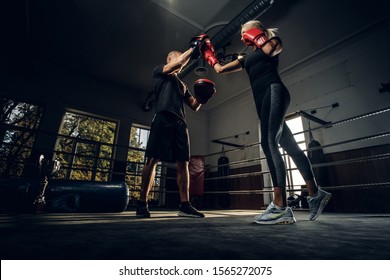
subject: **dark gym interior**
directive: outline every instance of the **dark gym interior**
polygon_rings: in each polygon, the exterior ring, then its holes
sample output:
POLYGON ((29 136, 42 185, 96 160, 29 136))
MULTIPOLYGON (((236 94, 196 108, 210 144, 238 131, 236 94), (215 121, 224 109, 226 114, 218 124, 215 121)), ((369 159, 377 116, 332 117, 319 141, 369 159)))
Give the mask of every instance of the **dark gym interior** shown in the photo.
POLYGON ((0 259, 5 260, 252 260, 385 260, 390 258, 390 71, 389 67, 390 29, 389 3, 385 1, 321 0, 77 0, 4 0, 0 5, 0 97, 2 109, 0 119, 0 259), (167 54, 172 50, 187 51, 191 37, 206 33, 214 44, 217 58, 225 63, 251 50, 240 41, 241 24, 253 19, 261 20, 268 27, 277 28, 284 46, 279 65, 280 75, 292 97, 286 119, 298 143, 310 158, 316 178, 321 187, 332 194, 332 198, 318 219, 309 222, 305 184, 290 157, 283 155, 287 172, 287 195, 298 222, 292 225, 263 226, 253 223, 252 218, 265 210, 272 200, 272 183, 261 146, 260 125, 248 77, 244 70, 224 76, 217 74, 202 58, 190 60, 181 72, 181 78, 191 91, 198 79, 205 78, 215 82, 216 94, 197 112, 185 109, 190 141, 191 203, 206 215, 204 219, 177 217, 179 201, 175 164, 160 161, 149 200, 151 219, 139 219, 135 215, 145 161, 145 149, 154 113, 155 98, 152 72, 157 65, 166 63, 167 54), (34 204, 44 185, 46 202, 43 208, 34 204))

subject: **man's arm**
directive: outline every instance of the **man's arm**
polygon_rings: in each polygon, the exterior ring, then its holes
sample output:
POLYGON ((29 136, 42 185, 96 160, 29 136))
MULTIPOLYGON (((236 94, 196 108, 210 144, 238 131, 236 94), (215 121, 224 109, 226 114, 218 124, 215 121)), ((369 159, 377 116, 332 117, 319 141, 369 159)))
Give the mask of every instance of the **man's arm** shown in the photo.
POLYGON ((166 74, 170 74, 179 69, 183 67, 187 64, 191 57, 193 50, 193 48, 189 48, 188 50, 183 53, 176 59, 165 65, 163 69, 163 73, 166 74))
POLYGON ((191 94, 187 93, 185 96, 185 102, 193 111, 197 112, 200 108, 202 104, 199 103, 191 94))

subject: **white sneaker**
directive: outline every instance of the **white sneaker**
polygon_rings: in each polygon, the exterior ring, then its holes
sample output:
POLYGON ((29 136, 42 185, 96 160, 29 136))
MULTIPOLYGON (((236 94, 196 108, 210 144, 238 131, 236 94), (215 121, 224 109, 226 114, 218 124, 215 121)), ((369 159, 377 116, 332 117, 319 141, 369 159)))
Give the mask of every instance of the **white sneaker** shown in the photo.
POLYGON ((310 213, 309 220, 314 221, 321 213, 327 204, 330 200, 332 196, 333 195, 319 188, 318 189, 317 193, 315 196, 311 196, 313 197, 308 196, 307 199, 309 205, 309 209, 310 213))
POLYGON ((296 220, 290 207, 287 207, 283 210, 276 208, 273 202, 271 202, 268 206, 264 213, 261 214, 254 217, 254 222, 258 223, 259 224, 292 224, 296 222, 296 220))

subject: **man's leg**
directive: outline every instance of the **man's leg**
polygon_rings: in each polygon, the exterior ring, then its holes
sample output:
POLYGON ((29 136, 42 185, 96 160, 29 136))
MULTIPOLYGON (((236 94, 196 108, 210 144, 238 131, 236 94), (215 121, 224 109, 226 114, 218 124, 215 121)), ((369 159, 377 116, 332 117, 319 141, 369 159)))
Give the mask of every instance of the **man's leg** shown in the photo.
POLYGON ((180 202, 188 202, 189 200, 189 163, 188 161, 180 162, 182 161, 177 161, 177 184, 179 188, 180 196, 180 202))
POLYGON ((179 188, 180 196, 180 201, 181 201, 178 214, 179 216, 188 217, 199 218, 203 218, 204 214, 199 212, 193 207, 189 201, 189 181, 190 183, 189 174, 189 162, 187 161, 177 161, 177 183, 179 188))
POLYGON ((150 213, 148 209, 148 204, 147 202, 149 193, 154 181, 156 167, 158 163, 158 159, 150 158, 148 158, 144 167, 142 174, 142 179, 140 197, 138 201, 137 202, 137 206, 136 215, 139 217, 143 217, 148 218, 150 217, 150 213))

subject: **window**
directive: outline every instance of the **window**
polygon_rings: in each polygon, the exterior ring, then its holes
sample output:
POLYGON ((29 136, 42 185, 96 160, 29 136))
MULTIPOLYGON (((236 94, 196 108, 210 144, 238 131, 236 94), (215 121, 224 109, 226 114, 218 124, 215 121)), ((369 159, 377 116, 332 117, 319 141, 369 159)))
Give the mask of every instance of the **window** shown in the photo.
POLYGON ((1 96, 0 97, 0 104, 1 108, 0 123, 1 127, 0 132, 0 177, 18 177, 22 176, 27 161, 30 156, 35 139, 36 131, 39 127, 42 115, 42 108, 36 105, 20 102, 1 96))
MULTIPOLYGON (((150 131, 149 128, 134 124, 131 129, 130 134, 129 148, 127 160, 126 181, 129 186, 130 190, 130 199, 135 200, 139 199, 139 194, 141 187, 142 177, 142 173, 146 160, 145 155, 145 151, 150 131)), ((161 181, 162 166, 160 161, 156 168, 155 180, 150 195, 151 202, 156 204, 161 203, 161 197, 159 194, 159 190, 162 184, 161 181)))
POLYGON ((61 163, 61 168, 56 178, 60 178, 74 180, 109 181, 112 169, 113 151, 113 146, 116 133, 117 123, 99 118, 68 112, 63 117, 62 124, 56 145, 55 152, 61 163))
MULTIPOLYGON (((301 189, 301 186, 306 184, 299 171, 296 166, 291 157, 284 153, 284 160, 286 165, 287 171, 287 184, 290 189, 301 189)), ((302 117, 297 117, 286 121, 286 123, 290 129, 293 134, 298 133, 298 134, 294 135, 295 140, 299 146, 302 150, 306 150, 306 146, 305 137, 304 133, 299 133, 303 131, 302 117)), ((282 153, 284 152, 280 147, 282 153)))

